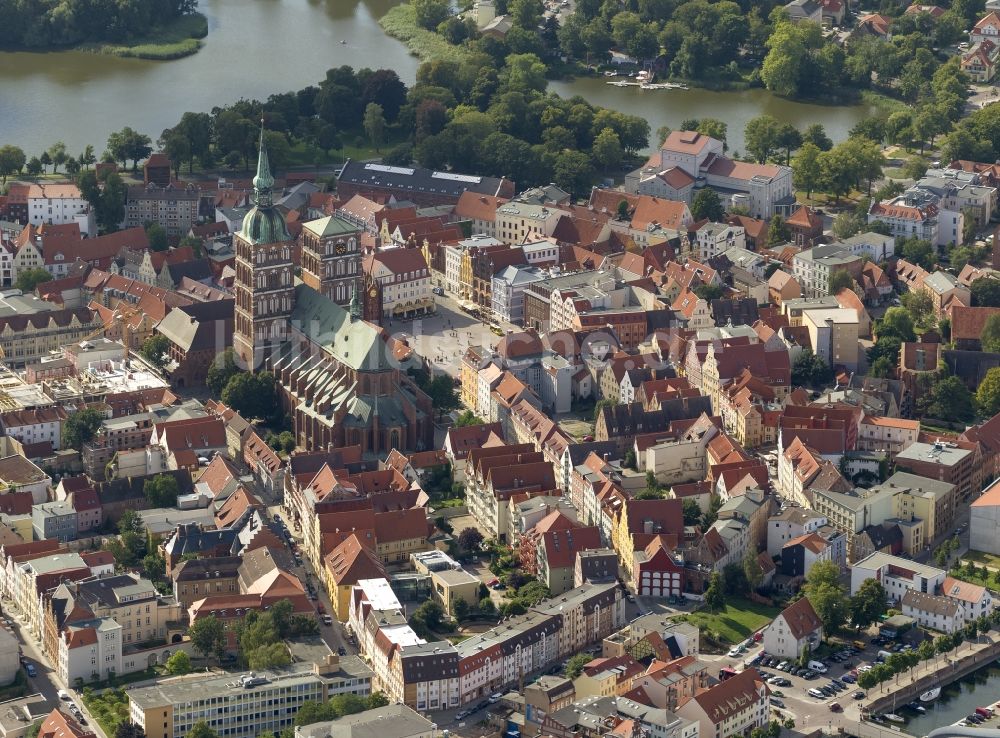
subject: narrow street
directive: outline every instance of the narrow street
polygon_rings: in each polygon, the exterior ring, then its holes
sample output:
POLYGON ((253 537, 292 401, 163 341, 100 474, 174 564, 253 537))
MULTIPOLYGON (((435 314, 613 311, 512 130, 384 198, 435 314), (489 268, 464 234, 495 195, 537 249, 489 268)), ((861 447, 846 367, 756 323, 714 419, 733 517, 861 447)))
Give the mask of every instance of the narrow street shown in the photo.
MULTIPOLYGON (((84 704, 80 694, 59 680, 55 670, 50 664, 42 652, 40 643, 32 639, 29 630, 13 613, 13 604, 5 601, 3 609, 12 624, 12 628, 20 643, 23 654, 29 664, 34 666, 36 673, 35 677, 28 676, 29 689, 28 694, 40 693, 46 700, 45 715, 59 704, 58 690, 65 689, 71 696, 75 704, 80 707, 90 727, 99 738, 113 738, 106 735, 84 704)), ((39 717, 44 719, 44 714, 39 717)))

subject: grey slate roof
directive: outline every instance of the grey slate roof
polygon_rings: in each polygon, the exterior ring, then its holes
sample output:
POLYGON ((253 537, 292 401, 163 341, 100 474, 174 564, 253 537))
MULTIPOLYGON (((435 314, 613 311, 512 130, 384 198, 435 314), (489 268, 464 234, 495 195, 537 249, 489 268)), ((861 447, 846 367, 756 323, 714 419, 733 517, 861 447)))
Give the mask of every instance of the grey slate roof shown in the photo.
POLYGON ((359 187, 392 188, 460 197, 463 192, 468 191, 495 196, 500 194, 504 183, 502 178, 439 172, 427 168, 394 167, 348 159, 338 177, 338 182, 348 183, 359 187))

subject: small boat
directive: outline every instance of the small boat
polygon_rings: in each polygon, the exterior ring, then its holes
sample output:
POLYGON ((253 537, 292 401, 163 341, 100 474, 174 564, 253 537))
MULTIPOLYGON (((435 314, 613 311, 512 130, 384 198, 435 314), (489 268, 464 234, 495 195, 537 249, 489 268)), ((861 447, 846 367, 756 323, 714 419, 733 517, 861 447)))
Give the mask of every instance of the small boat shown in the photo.
POLYGON ((905 718, 893 713, 889 713, 884 715, 885 719, 889 720, 891 722, 897 723, 901 723, 905 722, 905 718))
POLYGON ((919 697, 920 702, 926 703, 931 702, 939 697, 941 692, 941 687, 935 687, 923 693, 919 697))
POLYGON ((916 701, 914 701, 907 704, 907 707, 921 714, 926 713, 926 709, 916 701))
POLYGON ((610 71, 610 70, 604 72, 604 76, 607 77, 615 77, 619 74, 615 71, 610 71))
POLYGON ((341 39, 340 44, 345 45, 347 45, 347 41, 345 39, 341 39))

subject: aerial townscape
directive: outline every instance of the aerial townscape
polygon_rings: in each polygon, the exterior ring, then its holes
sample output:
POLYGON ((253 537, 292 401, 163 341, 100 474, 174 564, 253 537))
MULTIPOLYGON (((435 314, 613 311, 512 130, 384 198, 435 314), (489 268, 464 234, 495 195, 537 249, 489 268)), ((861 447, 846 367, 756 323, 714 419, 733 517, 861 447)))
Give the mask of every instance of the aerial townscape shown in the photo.
POLYGON ((1000 728, 1000 0, 953 0, 942 6, 883 0, 416 0, 384 4, 328 0, 0 0, 0 609, 0 738, 998 738, 1000 728))

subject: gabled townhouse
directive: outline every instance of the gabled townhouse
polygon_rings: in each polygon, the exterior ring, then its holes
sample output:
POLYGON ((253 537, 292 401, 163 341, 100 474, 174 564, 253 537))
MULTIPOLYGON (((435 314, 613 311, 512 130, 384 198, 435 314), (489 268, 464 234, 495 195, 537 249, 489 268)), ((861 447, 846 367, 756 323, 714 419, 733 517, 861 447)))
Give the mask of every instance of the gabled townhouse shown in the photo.
POLYGON ((948 575, 944 580, 941 586, 941 593, 943 597, 956 603, 963 623, 968 623, 985 615, 990 615, 996 606, 991 593, 989 589, 983 586, 972 584, 948 575))
POLYGON ((585 665, 582 672, 573 683, 577 701, 592 697, 621 696, 631 690, 635 679, 645 671, 645 667, 630 656, 625 655, 611 658, 596 658, 585 665))
POLYGON ((534 450, 534 444, 523 443, 493 448, 472 450, 469 454, 466 481, 466 492, 469 511, 490 535, 505 541, 509 527, 508 521, 509 501, 514 494, 550 494, 557 489, 552 464, 545 460, 542 453, 534 450))
POLYGON ((766 725, 769 717, 768 690, 762 678, 754 668, 748 668, 737 675, 697 693, 688 701, 678 708, 677 713, 680 717, 697 722, 699 726, 699 736, 725 738, 747 732, 766 725))
POLYGON ((635 575, 635 551, 643 551, 653 538, 663 535, 672 536, 678 542, 683 541, 684 526, 681 500, 674 499, 654 499, 648 500, 626 499, 618 511, 611 540, 612 545, 618 553, 626 574, 630 579, 635 575))
POLYGON ((765 629, 762 641, 764 649, 769 653, 782 658, 796 660, 820 645, 823 638, 823 624, 807 596, 803 597, 784 609, 765 629))
POLYGON ((873 451, 878 451, 886 453, 890 460, 897 454, 918 440, 920 429, 919 421, 900 418, 866 415, 862 417, 859 426, 857 445, 858 450, 873 451))
POLYGON ((954 601, 942 596, 910 589, 906 591, 900 599, 900 608, 903 615, 912 619, 922 627, 936 631, 951 634, 964 625, 958 604, 954 601))

